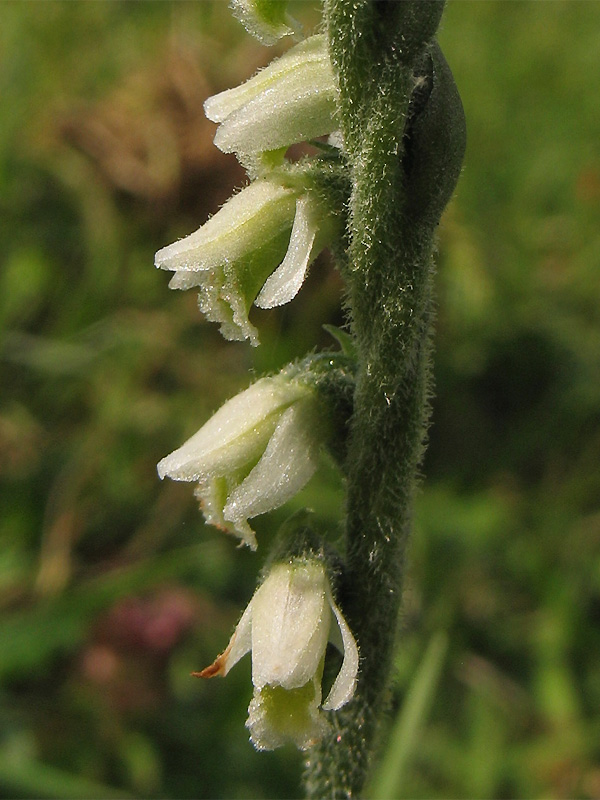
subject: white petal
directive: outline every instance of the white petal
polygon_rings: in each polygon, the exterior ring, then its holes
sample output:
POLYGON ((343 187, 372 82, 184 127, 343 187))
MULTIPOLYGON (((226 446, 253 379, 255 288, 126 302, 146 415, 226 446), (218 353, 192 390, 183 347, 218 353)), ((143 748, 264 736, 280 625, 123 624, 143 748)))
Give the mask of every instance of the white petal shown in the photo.
POLYGON ((334 683, 323 705, 323 710, 337 710, 348 702, 353 697, 356 686, 359 662, 359 652, 353 635, 341 612, 333 600, 329 587, 327 587, 328 598, 330 606, 336 618, 339 631, 333 626, 332 637, 329 638, 338 646, 334 639, 335 633, 341 634, 343 650, 343 663, 334 683))
POLYGON ((158 251, 155 257, 155 267, 176 271, 196 271, 209 270, 237 260, 250 250, 256 249, 267 239, 272 239, 291 223, 295 205, 295 195, 294 191, 267 180, 255 180, 227 201, 218 212, 196 231, 188 236, 158 251))
POLYGON ((320 439, 318 433, 318 423, 312 403, 298 402, 286 410, 282 415, 260 460, 241 484, 232 492, 224 509, 224 518, 234 523, 239 520, 248 519, 267 512, 284 504, 302 489, 317 469, 320 439))
POLYGON ((251 153, 278 149, 299 141, 303 141, 330 133, 335 125, 333 121, 336 108, 335 101, 335 86, 330 62, 318 62, 309 64, 287 76, 285 80, 269 88, 226 118, 217 131, 214 140, 215 145, 225 153, 251 153))
POLYGON ((273 61, 269 65, 247 81, 239 86, 222 92, 207 99, 204 104, 204 110, 208 119, 214 122, 223 122, 226 118, 277 83, 286 80, 288 75, 302 65, 322 62, 328 60, 326 39, 324 35, 316 35, 308 38, 289 50, 281 57, 273 61))
POLYGON ((258 690, 267 685, 293 689, 301 687, 313 680, 324 654, 331 623, 331 612, 326 593, 327 581, 323 567, 311 564, 300 565, 276 564, 254 596, 253 603, 254 612, 252 630, 252 666, 253 684, 258 690))
POLYGON ((167 476, 177 480, 199 480, 221 475, 239 468, 243 464, 259 457, 276 426, 282 410, 309 391, 295 382, 276 377, 264 378, 230 400, 215 413, 202 428, 181 447, 159 462, 158 472, 161 479, 167 476))
POLYGON ((288 249, 284 261, 265 283, 255 302, 258 307, 266 309, 285 304, 293 299, 299 291, 304 280, 310 263, 316 255, 314 246, 318 228, 312 212, 312 205, 307 197, 299 197, 296 204, 296 211, 288 249))

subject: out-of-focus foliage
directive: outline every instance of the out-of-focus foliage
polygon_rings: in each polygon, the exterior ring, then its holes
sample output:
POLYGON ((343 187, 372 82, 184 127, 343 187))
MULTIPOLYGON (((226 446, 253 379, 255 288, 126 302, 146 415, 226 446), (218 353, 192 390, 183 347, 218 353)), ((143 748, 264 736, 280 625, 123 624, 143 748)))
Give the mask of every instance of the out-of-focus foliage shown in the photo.
MULTIPOLYGON (((196 430, 219 404, 248 382, 248 368, 260 374, 332 341, 321 325, 341 322, 339 277, 322 260, 297 299, 282 311, 252 312, 261 332, 261 348, 225 342, 197 313, 193 293, 171 293, 152 263, 155 250, 198 227, 245 179, 232 158, 212 146, 214 127, 202 115, 203 98, 240 81, 272 56, 245 36, 224 3, 3 3, 0 31, 0 638, 0 795, 7 797, 296 797, 300 758, 292 751, 256 754, 243 726, 251 690, 248 664, 224 680, 204 684, 187 677, 222 650, 249 597, 275 525, 287 512, 259 521, 260 553, 238 550, 233 539, 203 525, 189 486, 158 483, 154 464, 196 430)), ((448 653, 410 763, 403 763, 403 794, 415 797, 597 797, 600 792, 600 131, 595 77, 600 73, 600 5, 593 3, 451 2, 440 37, 462 95, 468 120, 469 144, 463 177, 440 231, 435 417, 417 510, 393 708, 400 706, 433 635, 448 635, 448 653)), ((298 498, 337 524, 342 493, 331 466, 298 498)), ((315 20, 313 6, 299 4, 294 16, 315 20)))

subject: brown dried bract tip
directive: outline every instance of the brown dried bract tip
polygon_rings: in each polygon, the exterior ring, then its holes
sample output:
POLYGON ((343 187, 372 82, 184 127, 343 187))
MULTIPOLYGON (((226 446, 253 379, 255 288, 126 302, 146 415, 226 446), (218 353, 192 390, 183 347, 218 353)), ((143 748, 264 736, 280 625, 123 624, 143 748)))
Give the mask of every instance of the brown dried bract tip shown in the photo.
POLYGON ((210 678, 217 676, 224 676, 226 672, 225 667, 230 648, 227 648, 227 650, 217 657, 213 663, 201 671, 199 672, 192 672, 191 677, 210 678))

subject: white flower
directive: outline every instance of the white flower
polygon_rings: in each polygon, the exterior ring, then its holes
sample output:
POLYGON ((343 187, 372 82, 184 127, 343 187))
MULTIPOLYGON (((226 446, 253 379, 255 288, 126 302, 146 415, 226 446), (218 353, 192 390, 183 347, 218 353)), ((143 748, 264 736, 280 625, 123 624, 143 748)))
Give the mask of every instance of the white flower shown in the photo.
POLYGON ((158 476, 187 481, 198 481, 196 492, 207 522, 237 535, 252 548, 256 548, 255 535, 248 523, 249 519, 283 505, 305 486, 317 468, 324 424, 314 389, 285 372, 260 380, 224 404, 207 423, 181 447, 158 463, 158 476))
POLYGON ((292 229, 297 197, 294 191, 269 180, 259 180, 252 183, 230 199, 212 218, 194 233, 179 241, 158 251, 155 258, 155 266, 175 272, 169 288, 180 289, 198 288, 200 309, 210 321, 220 322, 223 335, 229 339, 250 339, 253 344, 258 344, 257 331, 248 318, 249 308, 267 278, 284 258, 292 229))
POLYGON ((243 84, 207 99, 204 106, 206 117, 220 124, 214 139, 216 146, 224 152, 234 152, 243 156, 284 148, 294 143, 331 133, 336 127, 334 122, 336 90, 333 72, 328 54, 326 35, 315 35, 299 43, 243 84))
POLYGON ((352 699, 356 686, 359 658, 357 645, 349 628, 334 600, 324 564, 316 559, 300 558, 288 563, 276 564, 258 589, 242 616, 226 649, 213 664, 198 674, 202 677, 224 676, 248 652, 252 651, 252 678, 254 689, 247 723, 253 743, 258 750, 271 750, 290 741, 301 749, 306 749, 319 740, 328 729, 326 718, 319 710, 337 710, 352 699), (326 647, 329 640, 344 654, 341 668, 325 701, 321 704, 321 680, 326 647))
POLYGON ((289 302, 300 289, 310 264, 329 241, 334 231, 333 221, 313 192, 289 188, 271 180, 259 178, 231 198, 213 217, 194 233, 181 240, 158 251, 155 257, 155 266, 175 273, 169 284, 170 288, 181 289, 198 288, 200 309, 210 321, 221 322, 221 331, 226 338, 240 340, 247 338, 255 345, 259 343, 256 328, 249 322, 248 313, 253 302, 266 309, 289 302))

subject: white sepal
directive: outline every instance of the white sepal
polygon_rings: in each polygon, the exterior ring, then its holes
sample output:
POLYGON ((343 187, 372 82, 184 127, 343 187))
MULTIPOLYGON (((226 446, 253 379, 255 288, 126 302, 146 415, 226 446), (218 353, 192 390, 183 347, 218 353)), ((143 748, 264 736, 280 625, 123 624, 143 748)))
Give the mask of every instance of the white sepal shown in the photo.
POLYGON ((289 690, 301 687, 314 678, 325 652, 331 623, 331 611, 326 598, 326 576, 322 565, 309 562, 305 565, 278 564, 274 566, 266 579, 256 592, 252 601, 253 609, 252 644, 252 680, 256 689, 262 689, 265 685, 280 686, 289 690))
POLYGON ((175 480, 196 481, 206 476, 219 474, 238 469, 248 461, 258 457, 274 431, 280 414, 294 402, 307 394, 307 388, 294 381, 289 381, 276 376, 261 379, 225 403, 207 422, 204 426, 178 449, 160 461, 157 468, 161 479, 167 476, 175 480))
POLYGON ((172 283, 173 288, 188 288, 196 283, 184 284, 197 272, 210 270, 238 260, 248 253, 261 247, 265 241, 273 238, 283 230, 290 230, 295 209, 295 192, 269 180, 256 180, 229 199, 220 210, 195 232, 157 252, 155 258, 155 267, 180 273, 191 273, 191 276, 182 275, 178 284, 172 283))
POLYGON ((308 404, 296 403, 282 414, 262 456, 257 464, 239 486, 230 495, 223 512, 225 520, 238 524, 241 520, 254 517, 281 506, 301 490, 317 470, 319 455, 319 440, 314 434, 315 417, 312 409, 308 404), (278 476, 278 480, 274 481, 273 476, 278 476))
POLYGON ((323 705, 323 710, 337 710, 348 702, 354 695, 357 679, 359 663, 359 654, 356 642, 348 625, 335 602, 328 587, 328 600, 337 624, 333 625, 329 640, 334 644, 343 655, 343 660, 340 670, 330 691, 323 705))
POLYGON ((250 79, 238 86, 224 91, 207 99, 204 104, 204 111, 208 119, 214 122, 221 123, 234 112, 240 109, 249 102, 283 81, 297 69, 310 64, 318 64, 328 59, 326 37, 322 35, 316 35, 306 39, 286 52, 283 56, 274 60, 250 79))

